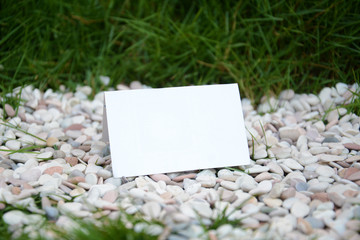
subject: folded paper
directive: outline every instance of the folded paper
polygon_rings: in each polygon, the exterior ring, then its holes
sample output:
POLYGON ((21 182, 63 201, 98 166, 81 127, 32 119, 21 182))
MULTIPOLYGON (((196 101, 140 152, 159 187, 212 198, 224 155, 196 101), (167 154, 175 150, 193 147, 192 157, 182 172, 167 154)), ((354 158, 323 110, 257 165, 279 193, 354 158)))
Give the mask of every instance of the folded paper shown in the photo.
POLYGON ((213 85, 181 87, 154 89, 144 89, 113 91, 105 92, 105 101, 103 127, 103 137, 109 138, 113 173, 114 177, 124 177, 203 169, 244 165, 249 164, 250 160, 239 91, 237 84, 213 85))

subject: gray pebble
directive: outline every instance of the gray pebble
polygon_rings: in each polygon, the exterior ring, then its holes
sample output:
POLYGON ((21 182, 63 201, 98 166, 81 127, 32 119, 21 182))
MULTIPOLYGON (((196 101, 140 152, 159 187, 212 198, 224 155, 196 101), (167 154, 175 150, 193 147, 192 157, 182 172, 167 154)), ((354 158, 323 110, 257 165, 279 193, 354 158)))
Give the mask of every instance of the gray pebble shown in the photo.
POLYGON ((53 207, 49 206, 51 207, 47 207, 43 210, 45 210, 45 213, 48 219, 53 221, 57 220, 58 216, 59 216, 59 212, 57 208, 53 207))
POLYGON ((308 184, 304 182, 299 182, 297 183, 296 183, 295 187, 298 192, 303 191, 307 191, 308 187, 308 184))
POLYGON ((65 158, 66 156, 66 155, 63 151, 59 150, 55 150, 53 154, 53 158, 55 159, 60 158, 65 158))
POLYGON ((69 178, 78 177, 78 176, 82 177, 86 177, 84 176, 86 175, 79 170, 76 169, 74 170, 69 174, 69 178))
POLYGON ((107 145, 102 149, 101 154, 103 157, 110 155, 110 145, 107 145))
POLYGON ((0 162, 0 167, 4 167, 2 168, 7 169, 13 168, 14 169, 16 168, 16 164, 14 163, 15 162, 9 159, 5 159, 0 162))
POLYGON ((319 219, 312 217, 306 217, 305 220, 310 223, 310 225, 314 228, 322 229, 325 226, 323 221, 319 219))
POLYGON ((334 137, 327 137, 321 142, 324 143, 335 143, 340 141, 336 138, 334 137))
POLYGON ((81 144, 79 142, 73 141, 68 141, 69 144, 74 148, 76 148, 80 146, 81 144))
POLYGON ((359 206, 355 208, 354 211, 354 218, 359 219, 360 219, 360 207, 359 206))

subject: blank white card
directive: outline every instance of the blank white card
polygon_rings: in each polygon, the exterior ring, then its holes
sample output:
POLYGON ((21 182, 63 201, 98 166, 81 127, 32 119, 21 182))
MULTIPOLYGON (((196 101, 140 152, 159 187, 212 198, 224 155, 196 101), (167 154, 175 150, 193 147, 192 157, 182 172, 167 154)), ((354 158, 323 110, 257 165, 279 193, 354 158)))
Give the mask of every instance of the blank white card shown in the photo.
POLYGON ((123 90, 105 92, 106 111, 104 117, 104 136, 107 128, 109 138, 113 173, 114 177, 125 177, 202 169, 244 165, 249 164, 250 160, 239 91, 237 84, 223 84, 219 85, 195 86, 154 89, 123 90))

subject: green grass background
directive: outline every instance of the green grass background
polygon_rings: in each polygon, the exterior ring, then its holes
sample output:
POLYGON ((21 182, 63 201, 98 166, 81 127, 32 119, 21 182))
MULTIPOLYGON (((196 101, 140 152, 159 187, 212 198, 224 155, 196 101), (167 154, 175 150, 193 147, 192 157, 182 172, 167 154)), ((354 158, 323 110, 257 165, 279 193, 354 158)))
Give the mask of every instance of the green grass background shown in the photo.
MULTIPOLYGON (((249 97, 256 105, 263 95, 277 94, 284 89, 291 88, 298 92, 316 93, 326 86, 332 86, 339 81, 351 84, 359 81, 360 71, 360 0, 280 1, 263 0, 243 1, 187 0, 151 1, 141 0, 137 1, 49 0, 42 1, 28 0, 0 0, 0 90, 2 94, 10 92, 14 87, 31 84, 44 90, 50 87, 56 89, 63 83, 69 90, 74 90, 78 84, 91 86, 96 92, 108 88, 99 81, 99 76, 104 75, 111 77, 110 86, 114 87, 119 83, 127 84, 134 80, 138 80, 147 85, 154 87, 161 87, 238 82, 242 97, 249 97)), ((88 239, 106 239, 106 232, 115 234, 124 233, 123 239, 144 239, 134 233, 125 229, 123 225, 101 229, 83 225, 88 232, 88 239)), ((64 233, 60 236, 64 239, 83 239, 85 233, 76 233, 70 236, 64 233)), ((1 229, 8 227, 0 220, 1 229)))
POLYGON ((0 20, 0 62, 1 66, 0 75, 2 91, 10 91, 15 86, 31 83, 42 89, 58 88, 61 83, 73 90, 78 83, 92 86, 96 91, 106 89, 99 80, 100 74, 111 77, 111 86, 136 80, 153 87, 161 87, 235 82, 239 83, 242 97, 247 97, 257 103, 264 94, 277 94, 283 89, 292 88, 298 92, 317 92, 325 86, 332 86, 337 82, 353 83, 359 80, 360 48, 360 1, 356 0, 328 1, 272 1, 268 0, 250 1, 187 1, 144 1, 101 1, 83 0, 43 1, 25 0, 19 1, 1 0, 0 20))

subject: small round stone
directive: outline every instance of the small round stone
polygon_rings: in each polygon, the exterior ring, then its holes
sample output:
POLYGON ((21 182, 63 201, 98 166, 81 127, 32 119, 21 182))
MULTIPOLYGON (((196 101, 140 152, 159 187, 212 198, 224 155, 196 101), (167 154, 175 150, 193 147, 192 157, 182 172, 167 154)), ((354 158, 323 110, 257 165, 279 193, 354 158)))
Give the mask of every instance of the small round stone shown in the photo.
POLYGON ((6 103, 4 107, 6 114, 10 117, 14 117, 16 113, 12 106, 6 103))
POLYGON ((322 165, 320 166, 315 170, 317 174, 319 174, 321 176, 327 177, 331 177, 335 173, 334 169, 330 167, 325 165, 322 165))
POLYGON ((309 206, 304 203, 303 202, 298 200, 292 205, 291 210, 291 214, 298 218, 302 218, 308 215, 310 211, 310 210, 309 206))
POLYGON ((39 159, 48 159, 52 157, 53 156, 53 152, 52 152, 48 151, 50 152, 45 152, 41 153, 36 157, 39 159))
POLYGON ((50 167, 46 169, 43 173, 44 174, 53 175, 55 173, 59 173, 60 175, 63 171, 63 167, 59 166, 52 166, 54 167, 50 167))
POLYGON ((84 151, 80 149, 73 149, 71 152, 71 154, 75 157, 79 157, 81 160, 85 155, 85 151, 84 151))
POLYGON ((157 182, 160 181, 168 182, 172 180, 166 175, 164 174, 153 174, 155 175, 150 175, 150 176, 153 180, 157 182))
POLYGON ((46 145, 49 147, 53 147, 55 144, 55 143, 59 142, 58 138, 54 137, 49 137, 46 141, 46 145))

